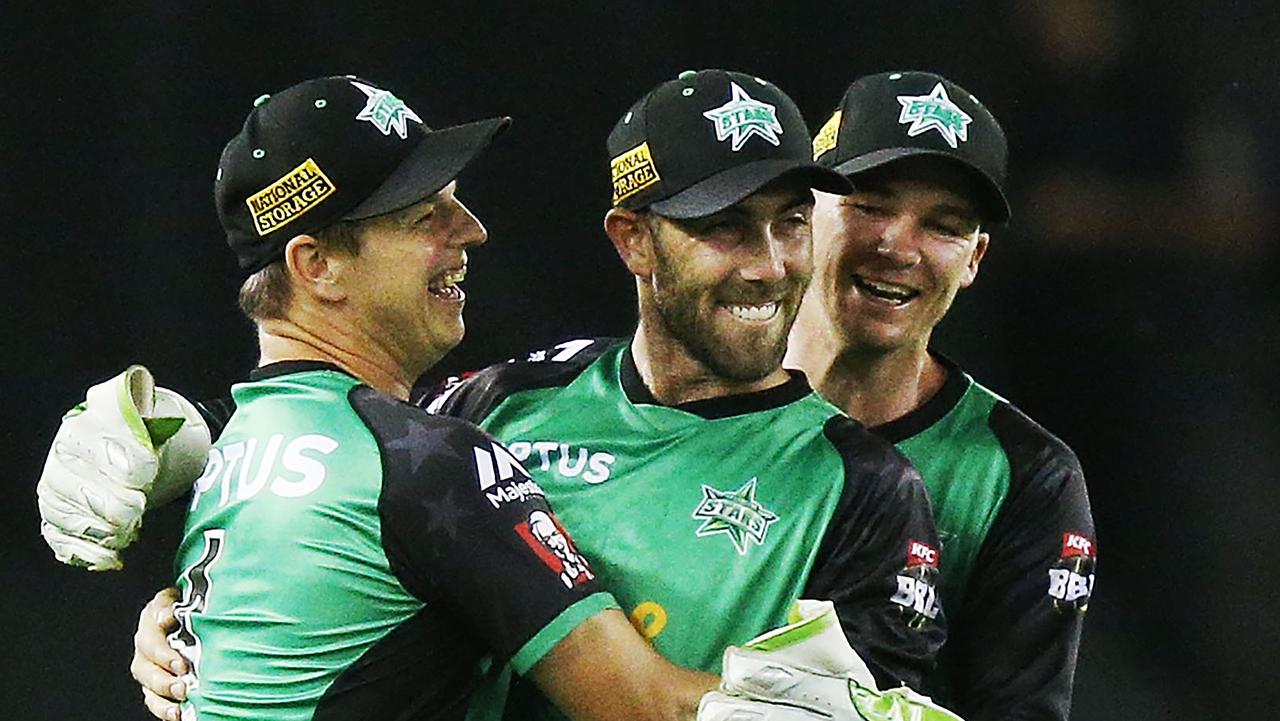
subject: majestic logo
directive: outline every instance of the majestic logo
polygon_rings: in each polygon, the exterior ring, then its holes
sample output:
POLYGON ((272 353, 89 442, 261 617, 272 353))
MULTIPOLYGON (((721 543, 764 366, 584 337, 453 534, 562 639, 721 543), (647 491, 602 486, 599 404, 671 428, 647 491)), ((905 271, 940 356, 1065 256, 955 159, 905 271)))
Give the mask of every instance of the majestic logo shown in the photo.
POLYGON ((1067 530, 1064 534, 1060 559, 1048 571, 1048 595, 1053 601, 1055 609, 1064 613, 1074 612, 1082 614, 1087 610, 1094 585, 1097 550, 1097 545, 1090 538, 1067 530))
POLYGON ((563 584, 568 588, 583 584, 594 578, 587 562, 579 553, 563 529, 550 513, 540 510, 534 510, 529 514, 528 519, 514 526, 514 530, 545 565, 558 574, 563 584))
POLYGON ((837 143, 839 129, 843 111, 836 110, 818 132, 814 138, 812 146, 813 150, 813 157, 816 161, 820 156, 834 148, 837 143))
POLYGON ((701 485, 704 497, 692 515, 692 519, 704 521, 695 533, 699 538, 720 534, 728 535, 739 555, 745 555, 751 542, 760 545, 764 542, 770 524, 778 520, 778 516, 755 500, 757 478, 753 478, 736 491, 723 492, 706 485, 701 485))
POLYGON ((612 191, 612 204, 616 205, 620 201, 656 184, 660 179, 653 162, 650 150, 646 142, 619 155, 611 160, 612 191))
POLYGON ((355 119, 369 121, 383 134, 389 136, 393 129, 401 139, 407 139, 407 120, 412 120, 420 124, 424 122, 411 108, 389 91, 357 82, 351 81, 354 86, 367 96, 366 106, 359 112, 355 119))
POLYGON ((301 164, 262 190, 245 199, 258 234, 263 236, 291 222, 319 204, 335 191, 335 187, 313 159, 308 158, 301 164))
POLYGON ((703 116, 713 123, 718 141, 730 140, 732 151, 739 151, 751 136, 756 135, 775 146, 781 145, 777 134, 784 133, 783 128, 776 116, 776 106, 754 100, 736 83, 731 83, 731 99, 723 105, 703 112, 703 116))
POLYGON ((906 135, 913 137, 924 133, 932 129, 937 130, 952 148, 958 148, 958 141, 967 141, 967 126, 973 119, 950 100, 943 85, 940 81, 928 95, 916 96, 898 96, 897 100, 902 106, 898 121, 901 125, 911 123, 906 135))

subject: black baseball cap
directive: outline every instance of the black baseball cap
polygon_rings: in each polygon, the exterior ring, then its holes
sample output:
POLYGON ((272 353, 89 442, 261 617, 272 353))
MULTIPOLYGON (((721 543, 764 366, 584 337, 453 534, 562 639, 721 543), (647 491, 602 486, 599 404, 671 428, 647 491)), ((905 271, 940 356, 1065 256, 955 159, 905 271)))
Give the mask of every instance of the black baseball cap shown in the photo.
POLYGON ((243 273, 251 274, 279 259, 286 243, 297 235, 315 232, 341 220, 361 220, 402 209, 433 195, 454 179, 511 121, 506 117, 492 118, 432 131, 408 105, 387 89, 351 74, 308 80, 257 101, 238 135, 231 139, 222 153, 215 183, 215 199, 219 217, 243 273))
POLYGON ((812 161, 809 130, 794 102, 779 87, 752 75, 716 69, 682 72, 677 79, 664 82, 638 100, 616 123, 607 140, 613 188, 612 205, 632 210, 648 208, 661 215, 677 219, 703 217, 725 209, 786 174, 802 173, 813 188, 841 195, 852 190, 846 178, 812 161))
POLYGON ((834 113, 817 134, 813 143, 813 157, 823 166, 849 176, 907 157, 931 155, 953 159, 976 175, 986 222, 1006 222, 1012 213, 1003 188, 1007 167, 1007 143, 1003 130, 990 111, 969 92, 941 76, 929 72, 903 71, 882 73, 859 78, 850 85, 834 113))

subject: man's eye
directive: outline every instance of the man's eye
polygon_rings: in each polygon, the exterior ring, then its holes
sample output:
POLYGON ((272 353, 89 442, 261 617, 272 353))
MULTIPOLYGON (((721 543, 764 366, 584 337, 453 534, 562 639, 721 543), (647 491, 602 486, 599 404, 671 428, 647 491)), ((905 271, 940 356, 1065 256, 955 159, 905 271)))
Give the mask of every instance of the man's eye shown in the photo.
POLYGON ((960 224, 956 223, 933 223, 928 226, 931 231, 937 234, 959 238, 966 238, 969 234, 968 229, 960 224))
POLYGON ((869 203, 852 203, 851 207, 860 214, 875 217, 883 216, 886 212, 882 206, 869 203))

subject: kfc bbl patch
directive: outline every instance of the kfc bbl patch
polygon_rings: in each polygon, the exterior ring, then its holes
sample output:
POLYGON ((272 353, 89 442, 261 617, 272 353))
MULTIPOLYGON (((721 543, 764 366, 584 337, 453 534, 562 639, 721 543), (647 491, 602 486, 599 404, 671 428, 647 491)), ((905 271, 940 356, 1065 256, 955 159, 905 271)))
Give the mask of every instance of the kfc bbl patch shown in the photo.
POLYGON ((1092 539, 1074 532, 1068 531, 1063 533, 1062 549, 1059 560, 1048 571, 1048 594, 1053 601, 1055 609, 1064 613, 1083 613, 1087 610, 1094 584, 1097 553, 1097 546, 1092 539))
POLYGON ((924 627, 938 616, 940 606, 936 590, 940 575, 938 567, 941 553, 937 549, 925 543, 913 539, 908 541, 906 552, 906 565, 897 575, 897 589, 890 601, 903 607, 903 613, 908 616, 907 625, 912 628, 924 627))
POLYGON ((533 510, 527 519, 513 526, 516 532, 543 563, 560 577, 567 589, 586 583, 594 578, 585 559, 581 556, 567 534, 552 515, 542 510, 533 510))

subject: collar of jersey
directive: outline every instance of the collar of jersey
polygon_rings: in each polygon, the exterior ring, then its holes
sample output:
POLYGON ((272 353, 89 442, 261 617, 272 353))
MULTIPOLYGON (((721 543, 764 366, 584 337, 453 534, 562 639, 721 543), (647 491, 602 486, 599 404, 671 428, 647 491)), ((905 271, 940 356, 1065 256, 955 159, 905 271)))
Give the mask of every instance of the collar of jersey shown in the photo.
POLYGON ((946 368, 947 376, 943 386, 921 406, 896 419, 868 429, 892 443, 897 443, 919 434, 939 421, 954 409, 970 386, 971 380, 955 362, 930 348, 930 354, 946 368))
POLYGON ((249 381, 258 381, 296 373, 315 371, 333 371, 354 377, 351 373, 332 363, 308 360, 292 360, 272 363, 254 369, 249 375, 249 381))
POLYGON ((692 414, 708 420, 717 419, 769 410, 790 404, 813 392, 803 372, 788 369, 789 381, 765 390, 698 400, 672 406, 666 406, 655 399, 641 378, 633 357, 629 343, 623 350, 619 369, 621 385, 628 399, 634 404, 642 404, 664 406, 692 414))

